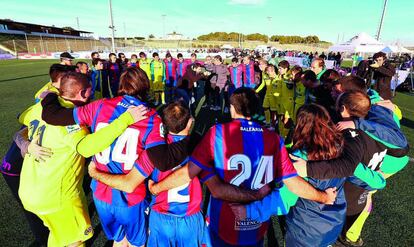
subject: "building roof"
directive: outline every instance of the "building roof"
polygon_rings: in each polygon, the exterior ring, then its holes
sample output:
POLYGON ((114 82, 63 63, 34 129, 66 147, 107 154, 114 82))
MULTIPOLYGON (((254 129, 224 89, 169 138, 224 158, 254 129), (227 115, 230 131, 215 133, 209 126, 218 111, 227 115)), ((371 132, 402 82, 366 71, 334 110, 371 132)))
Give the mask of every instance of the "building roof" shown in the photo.
MULTIPOLYGON (((15 21, 8 19, 0 19, 0 24, 4 24, 13 23, 17 24, 28 25, 42 27, 50 28, 65 29, 63 28, 62 28, 54 26, 43 25, 30 23, 20 22, 15 21)), ((73 31, 76 31, 82 33, 94 33, 92 32, 85 31, 74 29, 73 27, 73 31)))

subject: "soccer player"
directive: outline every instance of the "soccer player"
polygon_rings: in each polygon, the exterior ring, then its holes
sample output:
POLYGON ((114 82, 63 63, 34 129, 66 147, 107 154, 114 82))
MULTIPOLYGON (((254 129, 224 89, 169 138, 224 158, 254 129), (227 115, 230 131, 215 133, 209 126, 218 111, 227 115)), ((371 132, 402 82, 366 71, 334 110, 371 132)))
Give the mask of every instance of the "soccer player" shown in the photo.
POLYGON ((298 177, 291 163, 281 138, 275 133, 262 128, 259 124, 250 121, 251 117, 255 112, 259 104, 258 97, 251 88, 238 88, 230 98, 232 122, 213 126, 207 133, 191 155, 189 164, 179 169, 160 182, 149 187, 153 194, 158 194, 162 191, 170 189, 186 183, 199 174, 201 181, 205 183, 211 192, 207 221, 213 246, 263 246, 263 239, 268 226, 269 222, 262 223, 251 219, 241 220, 237 219, 230 208, 230 202, 248 202, 256 200, 264 195, 256 195, 256 193, 262 194, 268 183, 275 181, 283 181, 292 191, 306 198, 315 200, 325 203, 332 203, 335 199, 335 193, 332 189, 326 192, 317 191, 302 179, 298 177))
POLYGON ((67 72, 72 71, 76 71, 76 66, 69 66, 58 64, 53 64, 50 66, 49 73, 50 79, 51 81, 47 83, 40 89, 36 92, 35 97, 35 101, 36 103, 40 101, 43 96, 42 93, 46 91, 51 91, 57 93, 60 86, 60 80, 63 75, 67 72))
POLYGON ((230 75, 232 86, 232 87, 234 90, 239 88, 243 86, 242 75, 243 72, 242 65, 238 63, 238 59, 234 57, 232 60, 232 63, 230 67, 229 68, 230 75))
POLYGON ((166 81, 165 85, 166 87, 165 89, 166 101, 169 102, 174 98, 174 89, 177 85, 177 60, 173 59, 170 53, 168 53, 167 52, 165 60, 164 58, 165 70, 165 75, 166 81))
POLYGON ((91 58, 92 60, 100 58, 100 57, 99 53, 95 51, 96 52, 92 52, 91 54, 91 58))
POLYGON ((287 137, 290 130, 292 130, 292 121, 294 102, 293 97, 294 99, 294 85, 292 80, 292 76, 290 72, 290 64, 286 60, 282 60, 278 65, 278 73, 277 77, 278 91, 280 91, 275 93, 280 95, 277 97, 277 101, 281 106, 278 113, 280 118, 279 131, 283 137, 287 137))
POLYGON ((250 56, 244 56, 242 65, 243 67, 243 86, 246 87, 251 88, 255 88, 256 85, 255 78, 254 62, 252 61, 251 60, 250 56))
POLYGON ((266 86, 266 93, 264 99, 263 106, 266 119, 266 127, 275 127, 277 116, 278 111, 279 113, 280 106, 276 100, 276 96, 273 94, 279 91, 277 89, 278 85, 277 80, 276 67, 272 65, 268 65, 266 68, 266 75, 263 79, 266 86))
POLYGON ((160 60, 159 55, 158 53, 154 52, 153 55, 153 59, 151 62, 151 76, 152 86, 155 98, 155 105, 164 104, 165 104, 165 100, 164 87, 166 79, 165 74, 165 66, 164 62, 160 60))
POLYGON ((294 101, 293 114, 292 118, 295 124, 297 112, 300 107, 305 104, 305 101, 306 89, 302 82, 301 83, 301 78, 303 73, 301 67, 296 65, 291 70, 292 74, 292 78, 294 85, 294 101))
POLYGON ((107 71, 108 69, 108 73, 109 87, 110 85, 109 92, 109 97, 111 98, 116 97, 119 86, 119 82, 122 68, 121 67, 117 60, 116 54, 114 53, 110 53, 109 56, 108 66, 107 71))
POLYGON ((103 60, 102 60, 98 58, 92 60, 92 67, 90 79, 90 83, 92 87, 91 94, 91 99, 99 99, 103 98, 102 90, 103 88, 103 84, 102 86, 103 81, 103 77, 102 73, 103 67, 103 60))
MULTIPOLYGON (((140 52, 139 55, 138 66, 146 73, 147 77, 151 80, 151 59, 147 58, 146 54, 144 52, 140 52)), ((151 90, 153 90, 152 87, 151 90)))
POLYGON ((138 67, 138 58, 136 54, 132 54, 131 57, 132 58, 128 61, 127 66, 128 67, 138 67))
MULTIPOLYGON (((93 136, 86 137, 88 130, 77 125, 62 127, 48 125, 41 119, 42 105, 38 103, 21 114, 19 121, 29 127, 29 140, 46 148, 41 155, 34 155, 30 152, 25 157, 21 175, 19 195, 25 208, 39 216, 50 231, 48 246, 78 246, 84 241, 91 237, 93 233, 82 188, 84 158, 80 155, 89 156, 102 150, 128 126, 131 116, 125 115, 113 124, 111 129, 106 128, 104 132, 97 133, 93 136), (94 138, 101 139, 103 136, 109 140, 97 142, 94 138)), ((80 105, 85 103, 88 99, 90 94, 90 87, 87 77, 81 74, 69 71, 62 79, 60 90, 60 101, 63 106, 72 107, 76 104, 80 105)))
POLYGON ((87 75, 89 71, 89 68, 87 63, 85 62, 80 61, 76 63, 77 71, 80 73, 87 75))
POLYGON ((183 77, 184 73, 185 74, 188 63, 188 62, 185 61, 182 54, 180 53, 178 53, 177 56, 177 80, 183 77))
MULTIPOLYGON (((23 150, 16 144, 19 134, 16 134, 14 139, 3 160, 0 170, 6 182, 19 204, 21 204, 21 201, 18 195, 18 191, 20 180, 20 175, 23 163, 23 154, 27 153, 28 146, 27 142, 23 150)), ((50 80, 52 80, 42 87, 35 95, 35 103, 39 102, 44 95, 43 95, 45 91, 59 92, 60 82, 62 76, 69 71, 75 71, 76 66, 69 66, 58 64, 52 64, 49 70, 50 80)), ((35 237, 35 244, 47 243, 48 230, 37 216, 29 211, 23 210, 32 232, 35 237)), ((33 150, 40 152, 45 151, 40 147, 33 147, 33 150)), ((27 128, 23 128, 23 131, 27 132, 27 128)), ((36 145, 34 142, 32 146, 36 145)))
MULTIPOLYGON (((178 155, 182 153, 175 150, 186 150, 186 140, 165 146, 165 138, 161 134, 161 120, 153 108, 148 114, 148 119, 135 124, 129 128, 106 150, 95 156, 97 167, 100 171, 115 174, 124 174, 130 171, 143 150, 147 148, 147 155, 156 167, 163 171, 170 169, 184 160, 186 156, 178 155)), ((122 113, 131 105, 146 105, 149 87, 149 81, 144 71, 138 68, 130 67, 121 76, 119 93, 121 96, 108 100, 97 101, 71 111, 64 109, 56 108, 55 101, 49 94, 42 102, 44 109, 43 116, 45 120, 54 124, 65 125, 75 122, 82 125, 91 126, 94 132, 105 126, 122 113)), ((138 246, 144 245, 146 239, 146 220, 144 211, 147 206, 145 200, 145 185, 140 186, 131 193, 125 193, 93 179, 91 186, 95 204, 105 233, 108 238, 115 241, 115 245, 121 245, 126 242, 138 246)))
MULTIPOLYGON (((199 180, 196 177, 187 184, 169 190, 152 197, 150 205, 151 209, 149 221, 149 238, 146 246, 210 246, 208 234, 201 212, 202 192, 199 180)), ((182 165, 180 165, 168 171, 162 172, 155 168, 146 155, 145 150, 136 164, 128 174, 121 176, 104 173, 97 170, 92 162, 89 167, 89 172, 92 177, 114 188, 127 192, 131 192, 149 177, 156 182, 160 181, 182 165)), ((168 134, 168 142, 173 142, 186 137, 189 133, 192 126, 192 121, 188 107, 179 102, 170 103, 163 111, 163 125, 168 134)), ((186 159, 183 164, 187 163, 186 159)))
POLYGON ((117 58, 118 63, 121 68, 121 72, 125 70, 128 66, 128 60, 125 55, 124 53, 118 53, 118 60, 117 58))

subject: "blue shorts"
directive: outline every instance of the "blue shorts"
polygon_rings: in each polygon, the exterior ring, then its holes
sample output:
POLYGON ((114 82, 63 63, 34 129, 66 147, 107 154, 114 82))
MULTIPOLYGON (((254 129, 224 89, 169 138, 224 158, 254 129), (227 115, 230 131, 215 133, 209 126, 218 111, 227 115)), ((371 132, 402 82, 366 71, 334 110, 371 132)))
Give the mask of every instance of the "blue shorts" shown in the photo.
POLYGON ((208 247, 212 246, 210 240, 203 216, 201 212, 188 216, 182 217, 164 214, 159 213, 155 211, 151 211, 149 218, 149 234, 147 247, 161 247, 165 246, 172 247, 176 246, 183 247, 187 246, 190 247, 198 247, 196 246, 208 247))
POLYGON ((140 246, 145 245, 147 237, 147 215, 144 211, 149 207, 145 200, 137 205, 130 207, 118 207, 111 205, 99 200, 94 197, 95 206, 99 216, 102 227, 108 239, 118 242, 122 241, 126 235, 126 237, 129 243, 136 246, 140 246))
POLYGON ((235 245, 229 244, 223 240, 213 231, 209 230, 209 235, 211 239, 212 246, 217 247, 263 247, 264 245, 264 239, 261 240, 257 243, 253 245, 235 245))

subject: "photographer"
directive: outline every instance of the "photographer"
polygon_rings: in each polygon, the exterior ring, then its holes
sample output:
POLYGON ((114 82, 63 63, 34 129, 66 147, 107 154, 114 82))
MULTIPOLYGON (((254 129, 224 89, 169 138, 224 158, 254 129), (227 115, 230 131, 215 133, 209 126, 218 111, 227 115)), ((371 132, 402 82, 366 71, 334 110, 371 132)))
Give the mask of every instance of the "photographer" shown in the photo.
POLYGON ((386 54, 382 52, 377 52, 379 53, 375 53, 373 57, 374 63, 369 66, 373 69, 373 73, 374 88, 380 95, 384 100, 389 100, 392 98, 391 87, 391 80, 396 72, 395 67, 389 63, 386 59, 386 54))

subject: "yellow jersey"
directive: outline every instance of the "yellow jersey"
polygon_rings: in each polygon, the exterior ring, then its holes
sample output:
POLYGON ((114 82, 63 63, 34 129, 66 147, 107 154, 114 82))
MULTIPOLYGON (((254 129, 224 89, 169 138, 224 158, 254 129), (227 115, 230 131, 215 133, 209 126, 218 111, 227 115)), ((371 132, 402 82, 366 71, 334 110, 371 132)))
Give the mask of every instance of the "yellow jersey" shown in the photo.
MULTIPOLYGON (((29 140, 32 140, 35 135, 38 135, 39 145, 50 148, 53 153, 51 157, 47 158, 45 162, 39 162, 32 156, 28 154, 24 157, 23 165, 20 177, 19 196, 25 208, 30 211, 40 214, 48 214, 60 210, 64 203, 81 195, 82 191, 82 183, 84 171, 84 159, 76 150, 76 144, 89 133, 87 129, 78 125, 64 126, 53 126, 45 123, 41 118, 42 108, 41 104, 37 103, 21 114, 18 120, 29 128, 28 132, 29 140)), ((62 106, 69 107, 73 107, 73 103, 59 99, 62 106)))
POLYGON ((59 89, 53 86, 52 83, 53 82, 50 82, 46 83, 40 90, 39 89, 35 95, 35 101, 36 103, 40 101, 41 99, 40 97, 43 92, 48 91, 49 91, 59 94, 59 89))
POLYGON ((149 80, 151 81, 151 62, 152 60, 148 58, 144 59, 140 59, 138 60, 139 68, 141 68, 147 75, 149 80))

